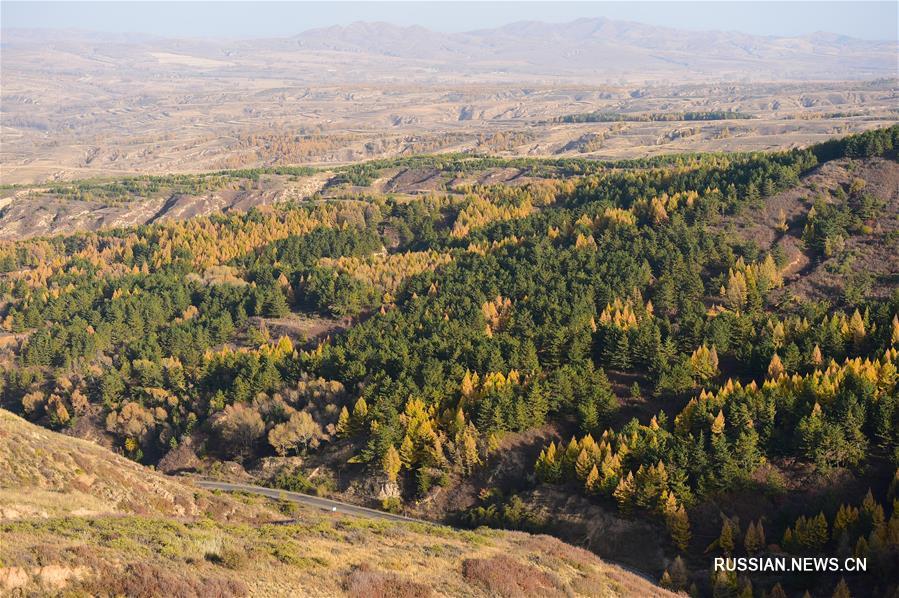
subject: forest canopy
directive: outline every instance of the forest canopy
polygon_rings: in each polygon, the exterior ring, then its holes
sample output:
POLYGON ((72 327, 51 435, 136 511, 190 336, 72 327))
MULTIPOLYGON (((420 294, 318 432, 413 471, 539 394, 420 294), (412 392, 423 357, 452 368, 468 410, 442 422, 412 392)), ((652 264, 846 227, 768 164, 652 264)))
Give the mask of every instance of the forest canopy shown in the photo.
MULTIPOLYGON (((506 436, 550 425, 571 435, 545 445, 533 467, 534 478, 615 506, 623 516, 647 513, 669 529, 673 554, 704 550, 692 540, 691 508, 752 484, 775 463, 790 459, 823 473, 838 467, 865 473, 899 467, 899 317, 895 279, 883 281, 893 293, 870 293, 871 281, 827 302, 803 300, 786 292, 784 256, 735 234, 720 223, 749 213, 826 161, 881 157, 895 162, 899 125, 803 149, 770 153, 689 155, 605 164, 578 161, 527 163, 532 177, 521 185, 478 185, 457 194, 434 193, 411 200, 387 196, 286 204, 189 220, 0 244, 0 313, 4 343, 1 406, 58 430, 74 430, 82 421, 95 426, 129 458, 154 465, 191 438, 216 458, 243 460, 265 455, 309 454, 342 443, 352 445, 353 463, 402 486, 408 501, 482 468, 506 436), (273 336, 269 329, 298 315, 342 324, 318 335, 273 336), (626 398, 644 401, 649 409, 623 420, 626 398)), ((784 526, 759 520, 744 531, 727 518, 714 549, 730 555, 737 534, 750 554, 764 549, 763 533, 782 535, 781 548, 797 555, 845 543, 883 560, 897 552, 899 522, 894 486, 824 516, 825 535, 816 534, 818 512, 784 526)), ((831 192, 792 225, 811 259, 826 259, 874 224, 877 202, 857 185, 831 192)), ((174 178, 150 178, 100 186, 70 185, 66 193, 109 196, 200 183, 174 178)), ((415 157, 447 171, 489 167, 491 158, 415 157)), ((345 169, 346 183, 370 181, 387 164, 369 163, 345 169)), ((485 509, 473 521, 503 522, 501 511, 485 509)), ((739 118, 738 114, 687 113, 683 119, 739 118)), ((203 179, 208 186, 235 174, 224 172, 203 179)), ((508 510, 521 526, 529 525, 520 511, 508 510)))

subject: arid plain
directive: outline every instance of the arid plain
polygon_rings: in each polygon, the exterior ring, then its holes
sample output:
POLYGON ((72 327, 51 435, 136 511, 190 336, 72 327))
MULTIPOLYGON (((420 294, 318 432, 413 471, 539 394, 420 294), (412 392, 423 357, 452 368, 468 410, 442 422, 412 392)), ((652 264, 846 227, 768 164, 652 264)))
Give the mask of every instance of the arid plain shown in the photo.
POLYGON ((3 185, 22 184, 144 173, 174 173, 289 164, 334 165, 378 158, 445 152, 468 152, 504 156, 571 156, 611 159, 679 152, 754 150, 795 147, 888 124, 897 118, 895 44, 819 34, 790 39, 709 32, 688 32, 603 19, 584 19, 564 24, 518 23, 487 31, 449 34, 372 22, 309 31, 290 38, 250 40, 173 39, 78 32, 6 30, 3 43, 2 140, 0 163, 3 185), (620 122, 560 122, 565 116, 594 113, 619 115, 620 122), (684 121, 685 113, 725 112, 714 120, 684 121))

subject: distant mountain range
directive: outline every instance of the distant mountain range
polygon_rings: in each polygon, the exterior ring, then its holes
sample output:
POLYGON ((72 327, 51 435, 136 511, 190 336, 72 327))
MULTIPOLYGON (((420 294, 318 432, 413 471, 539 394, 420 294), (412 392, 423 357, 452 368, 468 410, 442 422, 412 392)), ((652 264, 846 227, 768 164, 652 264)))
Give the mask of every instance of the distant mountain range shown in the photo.
POLYGON ((3 30, 3 46, 9 50, 40 43, 84 57, 86 49, 117 61, 142 60, 149 54, 166 68, 204 69, 223 72, 264 66, 288 74, 301 63, 308 73, 309 57, 315 57, 312 70, 331 72, 327 79, 377 79, 400 76, 406 79, 470 76, 499 80, 636 81, 754 80, 759 81, 866 79, 897 76, 897 42, 867 41, 829 33, 818 33, 797 37, 771 37, 719 31, 690 31, 601 18, 585 18, 566 23, 522 21, 496 28, 457 33, 441 33, 417 26, 403 27, 381 22, 363 22, 310 30, 290 38, 243 40, 169 39, 142 35, 132 36, 37 30, 3 30), (157 55, 160 51, 199 59, 192 61, 157 55), (103 50, 115 46, 115 54, 103 50))
POLYGON ((294 38, 300 49, 375 54, 389 57, 437 63, 455 69, 497 69, 512 73, 569 76, 606 76, 630 78, 635 74, 664 77, 668 75, 748 77, 759 79, 837 79, 897 76, 897 46, 896 42, 863 40, 822 32, 799 37, 775 37, 716 31, 690 31, 601 18, 585 18, 566 23, 520 21, 497 28, 458 33, 440 33, 416 26, 401 27, 385 23, 362 22, 307 31, 294 38))

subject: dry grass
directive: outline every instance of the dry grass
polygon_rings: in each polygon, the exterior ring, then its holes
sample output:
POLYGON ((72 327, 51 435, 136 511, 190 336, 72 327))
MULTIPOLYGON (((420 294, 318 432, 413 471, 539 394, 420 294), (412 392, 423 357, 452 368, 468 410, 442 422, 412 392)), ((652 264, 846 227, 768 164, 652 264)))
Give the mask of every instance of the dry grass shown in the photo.
POLYGON ((161 596, 191 598, 213 598, 248 595, 248 587, 239 580, 213 576, 180 575, 157 565, 138 562, 129 564, 124 567, 104 566, 88 579, 75 584, 70 589, 75 593, 82 591, 92 595, 129 596, 161 596))
POLYGON ((365 563, 352 569, 346 578, 343 588, 349 595, 359 598, 430 598, 433 594, 432 589, 426 585, 402 578, 395 574, 378 571, 365 563))
POLYGON ((865 272, 872 277, 872 295, 887 296, 894 290, 898 265, 892 248, 899 231, 899 163, 891 159, 871 158, 866 160, 843 159, 832 161, 820 166, 802 178, 799 185, 764 199, 760 206, 737 215, 723 218, 717 226, 755 244, 762 252, 777 248, 784 254, 784 288, 774 296, 782 296, 788 292, 799 297, 813 300, 840 297, 853 272, 865 272), (846 193, 855 179, 865 181, 864 194, 872 196, 881 202, 875 217, 864 223, 871 228, 866 232, 853 232, 845 241, 845 248, 829 257, 816 255, 805 248, 802 236, 809 212, 816 200, 832 203, 840 202, 834 197, 841 190, 846 193), (790 228, 783 234, 778 228, 782 215, 790 228))
POLYGON ((0 410, 0 502, 6 514, 0 521, 0 593, 46 594, 63 591, 99 595, 226 596, 239 595, 282 596, 471 596, 524 595, 609 596, 666 594, 648 582, 601 561, 593 555, 550 538, 493 530, 459 531, 443 527, 354 518, 298 508, 290 522, 262 498, 220 496, 179 483, 138 466, 94 445, 44 430, 0 410), (78 475, 95 475, 97 479, 88 485, 73 482, 78 475))
MULTIPOLYGON (((233 500, 204 493, 198 493, 192 488, 149 470, 90 442, 61 435, 31 424, 4 410, 0 411, 0 521, 30 514, 48 517, 74 515, 125 514, 158 515, 183 517, 224 516, 236 512, 236 504, 233 500), (27 500, 23 500, 22 489, 27 489, 27 500)), ((237 516, 253 518, 266 515, 244 507, 237 516)))
POLYGON ((507 598, 514 598, 518 596, 553 596, 559 594, 562 586, 554 575, 542 571, 530 565, 523 564, 504 555, 500 555, 488 558, 466 559, 463 563, 462 569, 465 579, 484 588, 492 595, 507 598))

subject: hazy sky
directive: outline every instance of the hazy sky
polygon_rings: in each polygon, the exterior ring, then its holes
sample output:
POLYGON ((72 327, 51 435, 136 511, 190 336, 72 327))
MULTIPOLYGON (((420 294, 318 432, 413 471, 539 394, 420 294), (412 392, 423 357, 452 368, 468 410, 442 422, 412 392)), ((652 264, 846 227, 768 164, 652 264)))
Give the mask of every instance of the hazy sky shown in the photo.
POLYGON ((390 2, 171 2, 48 2, 0 0, 0 21, 3 27, 73 28, 120 33, 138 32, 167 36, 267 37, 292 35, 307 29, 361 21, 383 21, 401 25, 415 24, 442 31, 460 31, 493 27, 520 20, 568 21, 581 17, 606 17, 681 28, 731 30, 764 35, 800 35, 817 31, 826 31, 867 39, 897 39, 897 2, 833 2, 809 1, 787 2, 741 2, 724 0, 697 2, 390 2))

